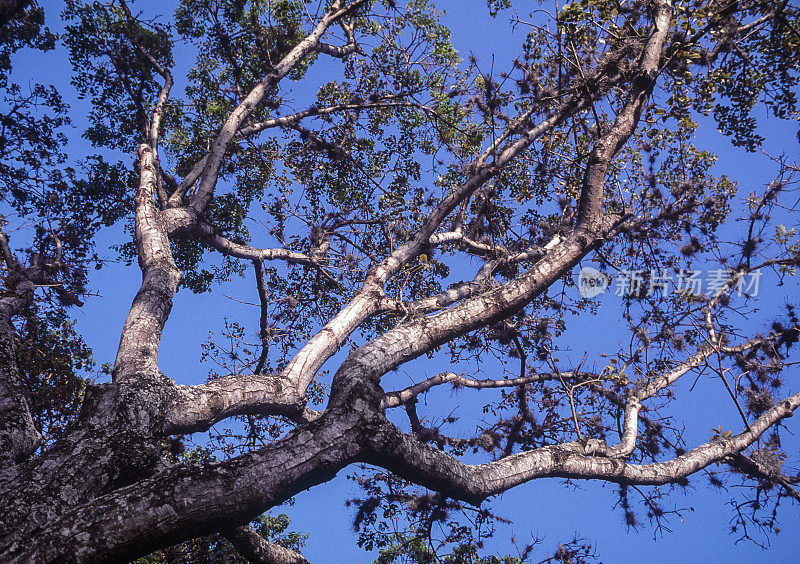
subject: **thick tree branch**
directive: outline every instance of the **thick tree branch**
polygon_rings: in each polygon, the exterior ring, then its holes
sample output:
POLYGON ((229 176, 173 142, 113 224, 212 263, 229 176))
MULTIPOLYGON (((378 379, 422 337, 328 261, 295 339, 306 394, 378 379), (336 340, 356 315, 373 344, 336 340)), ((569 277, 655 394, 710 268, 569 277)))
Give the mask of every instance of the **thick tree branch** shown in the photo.
POLYGON ((45 256, 43 248, 31 254, 29 266, 25 267, 19 262, 10 247, 7 235, 0 231, 0 251, 7 273, 4 281, 7 290, 0 299, 0 467, 21 461, 34 452, 43 440, 34 423, 30 409, 30 394, 18 364, 15 332, 12 322, 12 317, 22 312, 34 299, 37 287, 42 285, 53 286, 59 293, 68 294, 48 274, 48 270, 63 266, 61 242, 57 237, 51 235, 48 240, 54 243, 55 255, 50 262, 45 256))
POLYGON ((599 138, 588 160, 579 202, 576 231, 589 235, 597 228, 601 219, 607 170, 613 158, 634 132, 639 122, 641 112, 654 88, 665 43, 668 36, 670 21, 673 12, 670 0, 659 0, 653 3, 653 28, 644 48, 637 78, 632 83, 625 103, 608 132, 599 138))
MULTIPOLYGON (((339 386, 345 388, 363 379, 378 381, 383 374, 460 335, 465 334, 483 325, 503 319, 526 305, 568 271, 592 249, 584 237, 573 234, 546 254, 541 260, 524 274, 502 286, 491 289, 480 295, 468 299, 449 309, 432 316, 413 320, 381 335, 352 353, 340 368, 334 381, 333 395, 339 386)), ((598 239, 603 240, 614 228, 613 224, 605 226, 597 235, 598 239)))
POLYGON ((0 560, 4 562, 131 560, 155 550, 192 538, 217 532, 236 523, 246 523, 269 508, 310 487, 329 480, 341 469, 355 460, 362 451, 368 431, 360 404, 333 417, 324 418, 291 433, 285 438, 251 453, 224 462, 199 465, 179 465, 163 468, 153 476, 73 506, 52 521, 52 525, 41 529, 36 543, 30 543, 23 530, 7 530, 0 549, 0 560))
MULTIPOLYGON (((542 121, 523 132, 518 140, 510 143, 496 156, 491 165, 474 166, 472 176, 462 185, 446 196, 430 213, 427 218, 409 241, 399 247, 386 259, 370 271, 362 291, 354 301, 344 308, 324 330, 311 339, 287 367, 284 373, 298 379, 302 387, 307 386, 316 370, 335 352, 349 334, 364 320, 379 310, 372 299, 365 299, 365 292, 371 292, 380 300, 383 285, 409 261, 418 255, 444 220, 459 204, 467 199, 499 170, 527 149, 531 143, 566 119, 588 106, 596 93, 587 94, 581 93, 568 99, 542 121), (307 360, 309 353, 317 357, 311 363, 307 360), (317 353, 312 349, 316 349, 323 354, 317 353)), ((586 247, 586 240, 576 241, 577 247, 586 247)), ((568 265, 566 260, 562 267, 568 265)), ((468 329, 459 334, 472 330, 468 329)))
POLYGON ((467 465, 443 452, 427 445, 387 424, 383 433, 371 443, 376 454, 368 460, 408 479, 455 498, 478 504, 484 499, 536 478, 553 477, 576 479, 597 479, 629 485, 659 485, 678 481, 715 462, 723 461, 726 457, 744 450, 773 425, 782 419, 791 416, 800 404, 800 391, 778 404, 755 421, 750 429, 727 439, 719 437, 669 461, 642 465, 628 464, 624 460, 584 455, 583 445, 572 443, 545 447, 509 456, 498 461, 477 465, 467 465))
POLYGON ((164 325, 170 313, 180 274, 173 259, 166 231, 162 222, 161 214, 155 206, 154 194, 157 181, 156 158, 155 152, 147 145, 143 144, 140 148, 140 180, 136 197, 135 230, 139 262, 143 275, 142 285, 136 295, 122 331, 113 373, 115 382, 141 378, 158 379, 157 354, 164 325))
POLYGON ((268 542, 251 527, 243 526, 225 531, 224 535, 236 548, 239 553, 253 563, 260 564, 310 564, 303 556, 293 551, 276 544, 268 542))
POLYGON ((437 294, 411 302, 406 302, 385 297, 381 298, 379 307, 380 311, 393 311, 404 315, 428 313, 437 311, 487 290, 492 284, 492 274, 501 266, 539 260, 546 254, 546 250, 537 247, 517 253, 511 253, 504 246, 479 243, 468 238, 460 231, 435 234, 431 236, 430 241, 431 246, 438 246, 452 242, 457 242, 467 248, 470 253, 480 256, 497 256, 480 268, 473 280, 459 283, 437 294))
MULTIPOLYGON (((502 168, 527 149, 536 139, 588 105, 598 93, 588 94, 584 92, 569 98, 541 122, 524 131, 519 140, 508 144, 496 157, 491 165, 476 166, 472 175, 463 185, 446 196, 432 212, 409 241, 397 249, 386 259, 371 270, 361 292, 300 350, 283 371, 284 376, 297 383, 298 390, 305 390, 322 364, 333 355, 355 329, 365 320, 380 310, 378 302, 381 298, 383 285, 410 260, 417 256, 449 213, 502 168)), ((202 175, 204 179, 203 189, 207 188, 205 181, 209 167, 219 166, 211 164, 213 149, 202 175)), ((243 113, 244 103, 230 117, 229 124, 234 122, 237 112, 243 113)), ((231 140, 236 132, 232 129, 230 133, 231 140)), ((246 119, 245 114, 238 123, 246 119)), ((258 86, 250 95, 258 91, 258 86)), ((223 132, 217 139, 223 138, 223 132)), ((194 209, 201 208, 193 204, 194 209)))
POLYGON ((186 434, 206 430, 216 422, 235 415, 280 415, 302 421, 316 417, 315 413, 305 409, 303 398, 297 395, 295 389, 276 375, 262 374, 233 375, 213 380, 203 385, 189 386, 177 386, 175 396, 165 415, 165 434, 186 434))
POLYGON ((475 280, 461 283, 438 294, 412 302, 382 298, 380 304, 381 311, 392 311, 405 316, 411 314, 423 314, 438 311, 467 298, 474 296, 488 289, 491 283, 484 278, 480 279, 476 278, 475 280))
POLYGON ((28 280, 16 285, 13 290, 17 295, 0 298, 0 468, 22 460, 29 455, 41 444, 42 438, 35 426, 30 410, 30 397, 17 362, 14 332, 10 317, 32 296, 36 286, 28 280))

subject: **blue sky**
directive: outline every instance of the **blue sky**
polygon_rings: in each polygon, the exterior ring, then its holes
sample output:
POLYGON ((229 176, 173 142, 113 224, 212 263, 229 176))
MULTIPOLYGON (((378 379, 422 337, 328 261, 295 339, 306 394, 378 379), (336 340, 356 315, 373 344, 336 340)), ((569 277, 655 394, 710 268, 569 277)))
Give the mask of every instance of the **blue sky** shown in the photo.
MULTIPOLYGON (((497 513, 514 521, 514 526, 500 527, 496 542, 487 546, 488 552, 515 553, 508 539, 513 532, 522 545, 532 536, 543 537, 542 558, 576 533, 594 543, 603 562, 653 561, 666 563, 687 561, 732 562, 792 561, 800 548, 800 516, 796 506, 784 508, 782 524, 785 532, 771 538, 772 548, 768 553, 749 543, 735 543, 727 528, 733 513, 726 504, 729 494, 712 490, 698 477, 686 494, 675 492, 666 507, 694 508, 669 523, 674 532, 653 538, 653 529, 646 524, 637 532, 625 530, 621 511, 611 511, 617 497, 614 485, 586 482, 567 487, 554 479, 527 484, 501 496, 491 505, 497 513)), ((219 330, 225 317, 253 328, 258 324, 258 309, 235 300, 256 301, 255 285, 248 270, 247 276, 201 296, 180 291, 164 334, 159 358, 162 371, 180 383, 203 383, 210 367, 199 363, 200 347, 211 331, 219 330)), ((343 472, 332 481, 296 497, 295 504, 275 509, 293 517, 292 529, 311 533, 305 552, 311 562, 372 562, 373 558, 356 547, 357 534, 352 531, 352 511, 344 507, 344 499, 360 495, 343 472)), ((473 52, 484 70, 494 65, 495 71, 508 69, 524 39, 525 29, 510 33, 507 12, 494 19, 488 16, 484 0, 453 1, 436 2, 445 12, 443 22, 450 27, 454 46, 464 58, 473 52)), ((113 362, 120 329, 140 280, 137 267, 113 263, 95 274, 91 288, 100 294, 75 313, 79 327, 94 351, 98 362, 113 362)), ((76 159, 91 153, 92 149, 80 136, 88 104, 77 99, 68 79, 70 71, 63 48, 44 56, 21 54, 14 69, 19 83, 28 75, 31 81, 55 83, 70 106, 75 127, 69 134, 69 150, 76 159)), ((571 324, 565 341, 579 358, 583 353, 614 352, 626 336, 607 330, 620 322, 620 299, 612 295, 600 296, 600 313, 571 324)), ((683 412, 702 420, 687 436, 700 443, 708 438, 708 430, 718 424, 737 430, 740 424, 737 413, 726 403, 713 399, 720 397, 719 382, 702 380, 690 393, 688 383, 677 388, 683 412)), ((769 182, 773 170, 765 156, 736 150, 712 128, 703 128, 697 144, 710 144, 721 156, 716 170, 738 181, 744 194, 769 182)), ((768 152, 798 154, 793 126, 766 120, 768 152)), ((774 278, 765 277, 761 296, 766 309, 796 296, 796 288, 776 288, 774 278)), ((466 392, 455 402, 465 417, 485 403, 466 392)), ((48 24, 57 31, 61 26, 56 16, 62 2, 44 2, 48 24)), ((748 320, 754 331, 764 330, 770 315, 767 311, 748 320)), ((104 244, 119 243, 124 235, 119 227, 101 237, 104 244)), ((452 402, 448 390, 429 395, 428 402, 452 402)), ((436 367, 417 362, 403 370, 441 371, 436 367)), ((140 2, 133 5, 148 10, 162 3, 140 2)), ((789 460, 797 465, 798 445, 796 440, 789 460)), ((391 379, 402 386, 402 371, 391 379)), ((797 368, 786 379, 797 381, 797 368)), ((319 81, 327 79, 320 70, 319 81)))

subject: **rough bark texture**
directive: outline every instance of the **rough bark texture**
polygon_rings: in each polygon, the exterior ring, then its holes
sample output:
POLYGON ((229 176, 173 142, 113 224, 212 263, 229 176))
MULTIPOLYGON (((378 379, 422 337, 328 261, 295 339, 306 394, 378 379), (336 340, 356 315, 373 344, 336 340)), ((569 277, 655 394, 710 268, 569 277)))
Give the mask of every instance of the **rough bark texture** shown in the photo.
POLYGON ((9 463, 21 461, 36 449, 41 440, 40 433, 36 430, 29 408, 29 395, 19 372, 14 343, 14 331, 7 316, 3 315, 0 319, 0 465, 4 466, 9 463))
POLYGON ((278 545, 266 542, 256 531, 249 527, 239 527, 225 533, 226 538, 238 549, 241 554, 251 562, 267 564, 308 564, 308 561, 299 554, 278 545))
MULTIPOLYGON (((419 395, 446 382, 472 388, 515 388, 546 381, 582 386, 593 376, 580 369, 534 374, 525 371, 524 356, 519 378, 477 379, 448 372, 388 394, 381 387, 382 378, 399 367, 479 328, 497 327, 545 293, 604 242, 653 218, 632 218, 630 211, 605 206, 608 170, 637 129, 665 62, 673 11, 670 1, 658 0, 650 4, 650 28, 626 48, 603 59, 581 85, 550 104, 539 123, 531 122, 532 110, 508 120, 505 130, 465 168, 464 182, 445 192, 411 233, 374 262, 344 305, 299 350, 278 374, 262 374, 265 352, 254 374, 232 374, 197 386, 179 386, 160 372, 157 361, 160 342, 181 277, 169 237, 201 241, 224 255, 255 261, 262 312, 262 347, 269 343, 265 311, 271 301, 264 287, 262 261, 281 260, 328 276, 325 240, 307 254, 285 249, 259 249, 223 238, 205 216, 223 166, 237 141, 271 127, 300 128, 300 119, 354 109, 348 104, 310 110, 256 124, 251 116, 279 82, 312 55, 341 58, 359 52, 351 17, 366 3, 335 1, 309 31, 239 102, 184 180, 168 195, 158 155, 159 137, 173 78, 144 46, 134 31, 135 18, 123 3, 133 45, 163 82, 138 151, 138 183, 135 193, 135 236, 142 281, 123 326, 111 383, 89 387, 80 415, 54 444, 33 456, 40 439, 31 417, 28 396, 16 359, 13 318, 48 280, 41 265, 23 269, 12 256, 5 237, 0 241, 9 273, 8 291, 0 300, 0 556, 2 562, 69 562, 126 561, 181 541, 220 531, 247 557, 254 562, 305 563, 303 556, 262 540, 246 523, 270 508, 361 461, 382 467, 426 488, 474 504, 526 482, 545 477, 599 480, 630 485, 656 485, 676 482, 716 462, 734 462, 762 477, 769 473, 756 463, 740 458, 740 453, 800 406, 800 392, 783 399, 735 434, 722 435, 664 462, 637 464, 629 460, 637 445, 644 404, 714 357, 756 351, 781 339, 776 333, 728 347, 715 331, 707 302, 707 343, 629 386, 617 405, 621 422, 616 445, 581 435, 574 409, 577 440, 514 453, 484 464, 470 465, 426 442, 413 406, 419 395), (465 231, 460 218, 506 169, 558 126, 584 112, 619 87, 625 89, 612 123, 595 138, 576 189, 578 207, 567 228, 542 245, 512 251, 465 231), (240 415, 281 416, 297 426, 280 439, 223 462, 171 464, 163 456, 163 442, 171 435, 199 432, 220 421, 240 415), (431 249, 450 244, 485 262, 474 279, 410 304, 386 298, 387 286, 418 260, 427 265, 431 249), (348 354, 336 369, 327 406, 319 413, 307 408, 309 388, 320 370, 365 323, 386 312, 397 313, 398 323, 348 354), (413 433, 404 433, 386 417, 385 409, 411 406, 413 433), (520 273, 501 284, 494 276, 499 268, 522 265, 520 273), (342 47, 321 40, 337 24, 347 41, 342 47), (618 70, 626 56, 626 72, 618 70)), ((0 2, 0 26, 24 3, 0 2)), ((359 108, 394 107, 402 102, 389 97, 359 108)))

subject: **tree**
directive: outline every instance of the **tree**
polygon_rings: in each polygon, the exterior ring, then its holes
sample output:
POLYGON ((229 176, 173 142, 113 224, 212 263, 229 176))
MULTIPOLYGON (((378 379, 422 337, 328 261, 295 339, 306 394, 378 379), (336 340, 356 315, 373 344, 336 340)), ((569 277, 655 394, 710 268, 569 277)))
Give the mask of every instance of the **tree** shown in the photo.
MULTIPOLYGON (((431 1, 181 0, 171 20, 128 3, 68 0, 63 13, 75 87, 92 105, 84 135, 98 151, 77 165, 59 132, 68 111, 56 90, 37 85, 28 96, 9 81, 10 56, 21 47, 54 47, 36 3, 0 7, 4 101, 2 149, 6 232, 0 237, 5 290, 0 302, 0 516, 2 561, 130 560, 206 534, 223 534, 249 560, 301 563, 298 541, 271 545, 248 522, 302 491, 353 467, 366 497, 352 501, 364 546, 381 549, 380 561, 430 561, 437 547, 433 524, 441 523, 450 562, 473 562, 494 518, 482 501, 526 482, 546 477, 613 482, 620 486, 620 505, 630 526, 638 519, 627 494, 639 491, 657 527, 669 516, 661 499, 696 474, 746 484, 751 496, 738 504, 738 525, 775 528, 781 500, 800 501, 781 441, 781 428, 800 403, 789 354, 800 334, 795 308, 774 309, 772 326, 762 331, 745 322, 758 300, 751 280, 764 270, 790 285, 800 258, 795 222, 797 164, 775 156, 775 179, 739 204, 735 182, 714 173, 715 154, 696 145, 695 130, 713 123, 747 156, 761 147, 757 118, 765 106, 774 120, 797 119, 800 11, 788 2, 692 0, 686 2, 585 0, 511 21, 528 32, 517 59, 486 65, 471 57, 462 62, 431 1), (207 292, 252 268, 261 311, 255 346, 251 329, 231 320, 223 331, 231 347, 209 342, 205 354, 220 366, 205 384, 184 385, 159 370, 158 350, 176 291, 207 292), (91 382, 92 359, 68 315, 88 294, 90 267, 103 268, 93 236, 127 222, 132 238, 117 248, 142 273, 106 383, 91 382), (617 326, 621 346, 595 358, 565 354, 562 336, 575 314, 591 315, 595 303, 573 291, 575 266, 593 263, 588 279, 604 285, 607 271, 628 282, 617 326), (676 421, 674 389, 695 378, 715 379, 743 422, 694 444, 683 436, 694 420, 676 421), (468 424, 456 421, 444 395, 422 412, 417 400, 441 387, 482 390, 485 411, 468 424), (182 441, 213 426, 212 456, 181 455, 182 441), (712 289, 689 286, 691 269, 716 264, 712 289), (12 242, 14 222, 34 221, 40 226, 30 241, 12 242), (391 374, 411 366, 413 382, 403 388, 391 374), (662 277, 680 277, 682 291, 666 291, 662 277), (406 528, 388 529, 380 516, 392 514, 406 528)), ((578 540, 559 548, 552 561, 589 558, 591 549, 578 540)), ((488 2, 492 15, 509 14, 510 2, 488 2)), ((212 539, 202 550, 229 550, 212 539)))

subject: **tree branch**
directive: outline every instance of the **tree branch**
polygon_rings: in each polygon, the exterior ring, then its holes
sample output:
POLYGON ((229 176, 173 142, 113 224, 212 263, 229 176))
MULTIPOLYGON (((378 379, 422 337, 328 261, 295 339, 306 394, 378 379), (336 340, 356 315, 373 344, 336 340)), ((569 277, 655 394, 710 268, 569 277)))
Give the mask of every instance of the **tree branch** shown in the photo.
POLYGON ((173 259, 166 231, 162 222, 161 214, 154 204, 154 192, 157 181, 156 154, 147 144, 141 144, 140 149, 140 180, 136 197, 135 230, 139 262, 143 275, 142 284, 135 297, 122 331, 113 373, 115 381, 135 379, 159 379, 157 356, 162 331, 171 310, 173 297, 177 289, 180 273, 173 259))
POLYGON ((238 130, 252 112, 261 102, 270 90, 312 51, 328 28, 339 19, 364 4, 367 0, 357 0, 342 9, 341 2, 337 0, 311 33, 289 52, 250 92, 230 115, 213 141, 202 175, 202 181, 190 205, 197 212, 204 211, 213 194, 218 178, 220 168, 228 150, 238 130))
MULTIPOLYGON (((42 443, 42 436, 36 428, 30 409, 31 399, 24 377, 20 372, 17 357, 16 340, 12 317, 19 313, 34 300, 37 287, 44 285, 50 286, 63 295, 69 293, 59 286, 58 282, 51 279, 47 269, 63 266, 61 262, 62 254, 61 241, 52 234, 45 241, 51 240, 55 246, 55 257, 50 261, 46 260, 44 248, 31 253, 30 265, 24 268, 11 250, 7 235, 0 230, 0 254, 8 272, 4 281, 7 290, 0 299, 0 467, 20 462, 35 451, 42 443)), ((76 303, 80 303, 70 294, 76 303)))
POLYGON ((584 177, 578 208, 576 231, 591 236, 601 220, 605 182, 608 166, 613 158, 630 137, 638 125, 641 112, 653 89, 658 75, 660 61, 668 33, 673 10, 669 0, 657 0, 654 4, 653 29, 643 51, 638 77, 630 86, 630 91, 622 109, 617 115, 609 131, 599 138, 589 158, 584 177))
POLYGON ((236 548, 239 553, 253 563, 260 564, 310 564, 303 556, 293 551, 276 544, 267 541, 250 526, 241 526, 224 532, 223 534, 236 548))
POLYGON ((253 260, 257 289, 259 297, 260 314, 259 325, 259 334, 261 341, 261 346, 262 350, 256 365, 255 374, 262 374, 269 352, 269 343, 271 336, 269 329, 268 312, 269 298, 264 280, 263 260, 253 260))
POLYGON ((468 465, 400 431, 387 422, 382 433, 371 442, 374 454, 369 456, 367 461, 392 471, 405 478, 455 498, 477 504, 488 497, 537 478, 556 477, 575 479, 596 479, 631 485, 659 485, 678 481, 711 464, 743 450, 781 419, 791 416, 800 404, 800 391, 774 406, 754 422, 750 429, 727 439, 719 437, 669 461, 640 465, 630 464, 618 459, 584 455, 583 445, 572 443, 544 447, 509 456, 497 461, 478 465, 468 465))
MULTIPOLYGON (((399 391, 388 392, 383 397, 379 408, 383 410, 400 406, 413 400, 418 396, 436 386, 449 383, 456 387, 462 387, 474 389, 486 389, 493 388, 514 387, 535 382, 558 380, 560 376, 554 373, 538 374, 510 379, 488 379, 482 380, 467 378, 462 375, 450 372, 451 373, 442 373, 399 391)), ((587 373, 562 373, 561 378, 576 379, 584 377, 587 373)))
POLYGON ((0 551, 0 561, 8 562, 132 560, 156 549, 219 531, 222 526, 249 521, 273 506, 304 490, 331 479, 341 469, 355 460, 362 451, 366 433, 360 413, 352 409, 349 414, 340 414, 340 419, 323 418, 257 451, 218 463, 165 466, 154 475, 89 500, 84 499, 53 519, 51 527, 42 528, 36 543, 31 543, 23 531, 9 530, 0 551))
POLYGON ((363 110, 368 109, 398 107, 413 107, 431 113, 435 112, 430 108, 419 103, 402 100, 395 100, 404 96, 404 94, 387 96, 376 102, 366 102, 334 105, 322 108, 311 108, 292 114, 252 123, 242 127, 237 134, 236 139, 243 139, 270 128, 290 126, 308 117, 325 116, 340 112, 363 110))
POLYGON ((209 156, 207 153, 198 161, 180 183, 177 188, 167 201, 166 208, 175 208, 183 205, 185 196, 197 183, 201 177, 205 168, 209 156))
MULTIPOLYGON (((304 118, 329 115, 337 112, 392 107, 414 107, 430 113, 435 111, 419 103, 400 100, 393 101, 404 96, 404 94, 383 97, 380 101, 336 105, 323 108, 312 108, 292 114, 249 124, 241 127, 235 136, 234 141, 245 139, 267 129, 279 127, 287 127, 299 122, 304 118)), ((205 154, 196 164, 179 185, 178 189, 170 197, 168 201, 168 207, 176 207, 183 204, 183 198, 202 176, 209 154, 205 154)))
POLYGON ((771 470, 752 458, 741 453, 737 453, 729 456, 729 462, 731 466, 744 473, 770 483, 776 483, 782 486, 788 495, 800 503, 800 494, 787 479, 787 478, 778 471, 771 470))
MULTIPOLYGON (((156 103, 151 113, 148 128, 148 144, 156 154, 156 161, 158 158, 158 146, 159 132, 163 115, 164 108, 174 81, 170 71, 159 62, 142 43, 138 34, 134 27, 136 21, 132 16, 129 8, 124 0, 119 0, 125 14, 128 25, 128 34, 131 41, 136 48, 156 71, 164 79, 164 83, 161 89, 156 103)), ((166 198, 162 198, 162 202, 166 202, 166 198)))
MULTIPOLYGON (((30 410, 30 399, 27 387, 19 371, 17 360, 13 326, 10 317, 25 300, 23 296, 6 297, 0 298, 0 469, 21 461, 31 454, 42 443, 42 438, 34 423, 30 410)), ((32 298, 34 287, 31 282, 19 284, 14 291, 29 293, 32 298), (19 287, 24 285, 30 285, 30 287, 19 287)))
MULTIPOLYGON (((332 392, 335 396, 339 387, 344 389, 352 385, 363 386, 366 381, 378 382, 383 374, 458 336, 465 334, 483 325, 503 319, 522 308, 578 263, 580 259, 593 250, 584 237, 573 234, 552 249, 528 271, 502 286, 494 287, 483 293, 463 301, 451 308, 432 316, 415 319, 386 332, 350 354, 337 372, 332 392)), ((613 218, 606 218, 606 223, 596 235, 596 240, 602 240, 615 229, 613 218)))
POLYGON ((314 48, 315 51, 337 58, 345 58, 352 53, 360 51, 355 39, 353 22, 346 23, 340 20, 340 26, 343 30, 347 38, 347 43, 343 46, 335 46, 319 41, 314 48))
POLYGON ((235 415, 281 415, 297 421, 307 422, 318 417, 317 413, 305 408, 304 400, 293 387, 276 375, 268 374, 226 376, 201 385, 175 387, 175 394, 165 416, 165 434, 187 434, 206 430, 214 423, 235 415))

